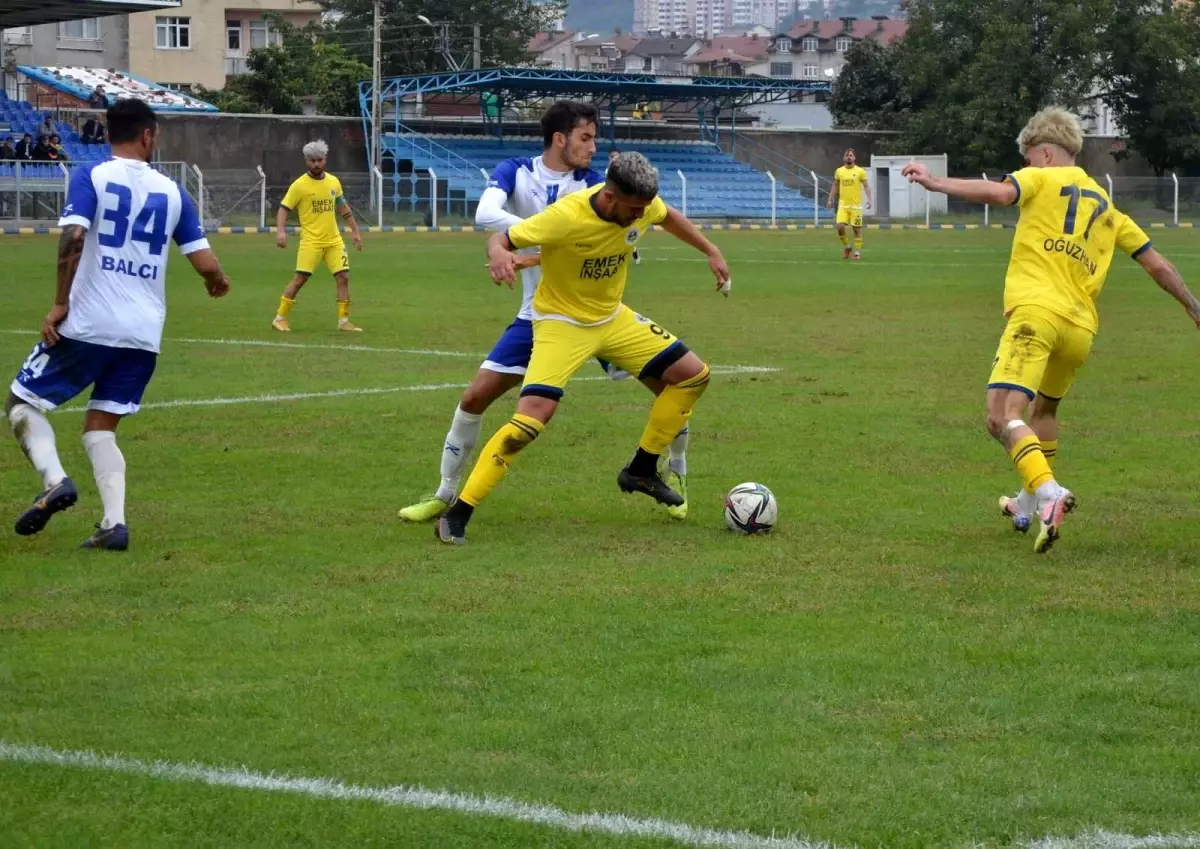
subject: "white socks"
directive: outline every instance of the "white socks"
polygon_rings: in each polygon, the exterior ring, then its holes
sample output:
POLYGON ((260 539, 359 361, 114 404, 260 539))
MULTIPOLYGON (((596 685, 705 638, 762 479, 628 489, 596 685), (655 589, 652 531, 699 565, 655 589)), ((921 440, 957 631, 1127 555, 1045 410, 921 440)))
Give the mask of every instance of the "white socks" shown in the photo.
POLYGON ((54 431, 46 416, 39 410, 28 404, 22 403, 14 406, 9 414, 11 428, 18 442, 33 466, 43 478, 43 487, 48 488, 60 482, 66 475, 57 454, 54 431))
POLYGON ((1027 491, 1022 487, 1016 500, 1018 512, 1023 515, 1033 515, 1037 510, 1037 498, 1035 494, 1027 491))
POLYGON ((441 462, 441 484, 436 494, 438 498, 448 503, 454 499, 463 469, 480 437, 482 426, 482 415, 467 413, 459 407, 455 412, 452 423, 444 444, 441 462))
POLYGON ((83 434, 83 443, 93 465, 95 479, 101 498, 104 509, 104 518, 101 524, 101 529, 108 529, 118 524, 125 524, 124 508, 125 504, 125 477, 126 465, 122 454, 116 443, 115 433, 108 431, 93 431, 83 434))
POLYGON ((686 425, 676 436, 669 447, 668 460, 668 467, 670 471, 682 476, 687 476, 687 464, 686 453, 689 441, 689 429, 686 425))

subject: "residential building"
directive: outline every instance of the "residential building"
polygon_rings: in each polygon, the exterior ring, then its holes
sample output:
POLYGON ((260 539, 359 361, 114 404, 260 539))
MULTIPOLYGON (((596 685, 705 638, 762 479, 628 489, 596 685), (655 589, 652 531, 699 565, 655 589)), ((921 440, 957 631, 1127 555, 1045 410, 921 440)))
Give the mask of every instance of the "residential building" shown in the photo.
POLYGON ((198 83, 209 88, 222 88, 228 76, 246 72, 246 59, 251 49, 278 43, 279 35, 265 18, 265 13, 278 12, 288 22, 301 26, 321 18, 322 8, 309 0, 184 0, 182 6, 168 13, 140 14, 129 17, 129 72, 170 87, 185 87, 198 83))
POLYGON ((809 21, 798 23, 787 32, 775 37, 770 53, 763 62, 749 69, 749 73, 755 75, 806 80, 831 80, 839 74, 845 62, 845 54, 853 43, 866 39, 874 40, 886 45, 902 38, 908 27, 908 20, 877 17, 870 20, 858 20, 854 19, 809 21))
POLYGON ((640 41, 622 57, 624 66, 619 69, 627 73, 643 73, 668 76, 684 74, 684 66, 687 59, 704 48, 704 42, 697 38, 647 38, 640 41))
POLYGON ((125 68, 128 64, 128 15, 118 15, 109 17, 84 19, 34 26, 5 29, 0 36, 0 50, 6 64, 54 67, 75 67, 82 66, 116 68, 125 68))

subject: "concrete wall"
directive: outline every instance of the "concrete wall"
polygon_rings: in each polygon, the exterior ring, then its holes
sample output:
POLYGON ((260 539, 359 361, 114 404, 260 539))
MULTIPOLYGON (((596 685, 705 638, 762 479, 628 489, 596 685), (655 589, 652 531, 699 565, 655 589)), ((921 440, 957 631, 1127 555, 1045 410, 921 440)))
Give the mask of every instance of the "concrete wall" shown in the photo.
POLYGON ((6 43, 4 47, 5 60, 10 59, 18 65, 82 67, 106 67, 125 68, 128 64, 128 17, 124 15, 115 15, 97 19, 97 39, 59 38, 59 24, 48 24, 30 27, 30 44, 6 43))
MULTIPOLYGON (((191 162, 205 169, 250 169, 261 164, 274 185, 276 176, 298 172, 303 166, 300 150, 305 142, 321 137, 330 144, 330 171, 350 173, 366 171, 365 145, 361 118, 219 115, 190 115, 164 115, 160 146, 162 160, 191 162)), ((871 154, 883 154, 893 134, 878 132, 746 130, 743 135, 776 154, 828 177, 840 165, 845 148, 856 148, 860 162, 869 162, 871 154)), ((1152 170, 1141 158, 1135 156, 1118 163, 1112 154, 1122 143, 1111 137, 1088 137, 1080 165, 1100 179, 1105 173, 1115 177, 1152 175, 1152 170)), ((698 138, 695 126, 654 127, 655 135, 687 141, 698 138)), ((744 145, 735 152, 756 167, 771 168, 771 164, 752 155, 752 147, 744 145)), ((412 121, 415 130, 436 131, 435 123, 412 121)), ((952 150, 949 154, 949 173, 957 174, 952 150)), ((729 148, 727 133, 722 139, 722 147, 729 148)))

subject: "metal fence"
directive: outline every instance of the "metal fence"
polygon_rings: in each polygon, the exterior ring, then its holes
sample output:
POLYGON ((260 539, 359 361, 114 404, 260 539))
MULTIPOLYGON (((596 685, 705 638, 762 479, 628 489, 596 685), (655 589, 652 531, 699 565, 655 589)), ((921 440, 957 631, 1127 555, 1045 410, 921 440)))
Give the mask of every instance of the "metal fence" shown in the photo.
MULTIPOLYGON (((385 175, 377 171, 339 173, 346 197, 360 223, 373 226, 456 225, 473 223, 474 210, 484 186, 484 174, 470 190, 449 192, 447 182, 434 173, 419 172, 407 175, 385 175)), ((154 167, 180 184, 193 199, 206 226, 273 227, 276 212, 288 186, 269 183, 262 168, 201 171, 199 167, 184 162, 160 162, 154 167)), ((50 226, 57 220, 63 207, 72 164, 0 161, 0 223, 19 226, 50 226)), ((1116 206, 1141 224, 1200 221, 1200 178, 1111 177, 1099 174, 1097 181, 1109 191, 1116 206)), ((806 200, 816 194, 822 202, 819 210, 800 217, 786 215, 782 198, 785 182, 780 180, 778 200, 769 171, 763 178, 772 184, 763 194, 762 207, 751 214, 706 216, 689 209, 689 193, 694 199, 704 187, 704 174, 663 174, 663 191, 693 217, 711 220, 792 223, 830 223, 823 206, 828 194, 823 179, 813 174, 815 185, 797 187, 806 200)), ((945 213, 917 210, 917 216, 906 223, 997 225, 1015 225, 1019 211, 1013 207, 988 207, 951 200, 945 213)), ((867 224, 885 222, 867 212, 867 224)))

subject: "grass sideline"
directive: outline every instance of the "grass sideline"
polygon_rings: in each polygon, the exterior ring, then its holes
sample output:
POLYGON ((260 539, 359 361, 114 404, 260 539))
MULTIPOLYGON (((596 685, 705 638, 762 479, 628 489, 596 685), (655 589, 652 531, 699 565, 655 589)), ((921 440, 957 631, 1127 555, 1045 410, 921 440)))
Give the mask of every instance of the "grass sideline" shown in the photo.
MULTIPOLYGON (((716 365, 777 367, 777 372, 717 376, 693 419, 690 520, 671 524, 657 508, 616 491, 615 476, 640 435, 649 396, 641 387, 598 380, 572 384, 560 415, 475 519, 466 549, 437 548, 428 529, 400 526, 394 510, 432 488, 455 388, 147 411, 123 425, 133 550, 122 558, 75 550, 99 515, 74 411, 55 416, 61 453, 84 498, 37 538, 0 541, 0 741, 335 778, 364 786, 414 785, 733 830, 866 847, 999 846, 1102 829, 1135 835, 1200 831, 1200 592, 1194 367, 1197 339, 1188 319, 1133 263, 1118 258, 1101 302, 1102 326, 1093 357, 1065 405, 1060 474, 1082 499, 1057 548, 1043 559, 998 519, 995 498, 1015 481, 1004 455, 983 433, 982 391, 1001 327, 1000 294, 1010 232, 869 232, 863 262, 845 264, 831 232, 715 232, 733 267, 733 298, 715 296, 705 266, 661 233, 649 238, 626 298, 716 365), (762 540, 731 537, 720 522, 722 493, 747 478, 769 484, 782 505, 779 531, 762 540)), ((316 278, 302 293, 286 340, 268 326, 294 257, 262 239, 216 238, 235 290, 211 302, 182 259, 172 259, 167 339, 148 403, 464 383, 516 308, 516 296, 485 279, 481 235, 433 234, 417 240, 368 239, 366 253, 352 255, 355 338, 335 334, 332 283, 316 278), (284 341, 313 348, 171 342, 174 338, 284 341)), ((464 815, 212 787, 0 761, 0 845, 509 846, 632 847, 672 845, 464 815)), ((53 238, 5 240, 6 330, 35 329, 52 299, 53 238)), ((12 443, 0 455, 0 514, 14 518, 38 487, 12 443)), ((1200 279, 1200 241, 1183 230, 1155 233, 1156 243, 1194 283, 1200 279)), ((0 354, 15 372, 34 337, 4 333, 0 354)), ((489 414, 485 435, 512 409, 504 402, 489 414)))

